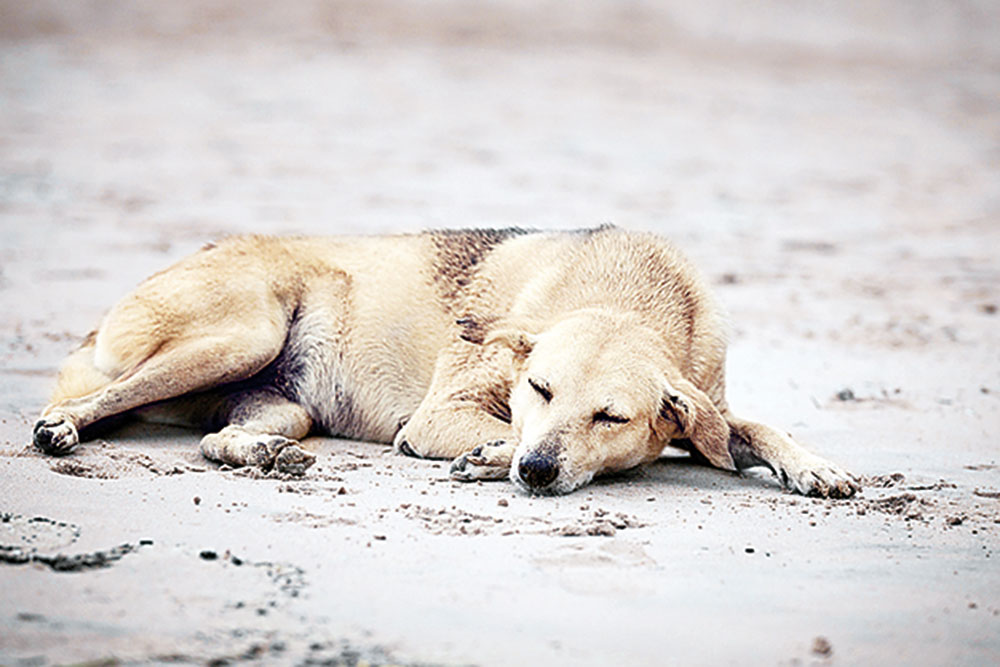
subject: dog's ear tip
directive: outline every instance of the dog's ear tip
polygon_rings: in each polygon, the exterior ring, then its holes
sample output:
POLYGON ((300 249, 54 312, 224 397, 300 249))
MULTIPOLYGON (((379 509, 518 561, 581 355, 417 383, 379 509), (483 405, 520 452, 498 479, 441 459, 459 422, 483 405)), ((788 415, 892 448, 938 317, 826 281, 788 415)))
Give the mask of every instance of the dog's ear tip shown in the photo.
POLYGON ((690 440, 694 446, 713 466, 727 470, 737 470, 729 449, 729 428, 728 424, 706 394, 682 377, 675 377, 672 382, 667 382, 662 395, 659 418, 672 425, 679 434, 690 440))
POLYGON ((536 337, 524 330, 509 328, 504 328, 492 331, 484 337, 483 344, 487 345, 495 343, 501 344, 509 348, 518 356, 526 356, 530 354, 534 347, 536 342, 536 337))
POLYGON ((511 318, 500 320, 493 318, 484 322, 480 321, 477 326, 482 335, 482 345, 500 344, 510 348, 518 357, 526 357, 531 353, 537 342, 537 335, 532 332, 540 329, 537 321, 521 318, 511 318))

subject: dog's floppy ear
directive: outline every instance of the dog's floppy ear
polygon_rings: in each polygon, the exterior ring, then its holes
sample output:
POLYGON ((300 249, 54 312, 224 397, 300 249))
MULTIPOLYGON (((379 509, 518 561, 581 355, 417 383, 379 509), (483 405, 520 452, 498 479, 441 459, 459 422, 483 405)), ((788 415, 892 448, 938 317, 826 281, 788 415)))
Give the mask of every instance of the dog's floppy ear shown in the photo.
POLYGON ((529 355, 534 347, 536 341, 536 337, 527 331, 519 328, 511 327, 500 327, 489 332, 485 337, 483 341, 483 345, 489 345, 494 343, 503 345, 511 349, 517 357, 525 358, 529 355))
POLYGON ((665 382, 658 415, 655 421, 654 430, 662 439, 683 437, 691 441, 695 448, 708 459, 713 466, 728 470, 736 470, 728 447, 729 441, 729 426, 707 395, 682 377, 674 375, 665 382))
POLYGON ((465 328, 463 339, 485 345, 500 344, 512 350, 517 358, 524 359, 530 354, 535 345, 537 338, 535 332, 541 330, 541 323, 529 318, 517 317, 501 319, 494 317, 480 319, 475 327, 471 327, 465 320, 459 320, 459 324, 465 328))
POLYGON ((503 320, 495 316, 479 316, 467 315, 455 321, 460 328, 459 338, 468 342, 479 345, 502 344, 514 351, 516 355, 526 357, 531 351, 535 342, 535 336, 529 332, 533 327, 534 322, 503 320))

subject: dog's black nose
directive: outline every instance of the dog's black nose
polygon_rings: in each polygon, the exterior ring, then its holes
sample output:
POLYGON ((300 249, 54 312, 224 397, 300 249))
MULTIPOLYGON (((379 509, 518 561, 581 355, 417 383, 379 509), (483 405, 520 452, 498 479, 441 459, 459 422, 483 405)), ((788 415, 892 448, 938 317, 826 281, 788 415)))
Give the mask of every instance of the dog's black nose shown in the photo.
POLYGON ((518 475, 527 486, 533 489, 541 489, 557 478, 559 471, 558 461, 552 456, 535 452, 531 452, 522 457, 518 465, 518 475))

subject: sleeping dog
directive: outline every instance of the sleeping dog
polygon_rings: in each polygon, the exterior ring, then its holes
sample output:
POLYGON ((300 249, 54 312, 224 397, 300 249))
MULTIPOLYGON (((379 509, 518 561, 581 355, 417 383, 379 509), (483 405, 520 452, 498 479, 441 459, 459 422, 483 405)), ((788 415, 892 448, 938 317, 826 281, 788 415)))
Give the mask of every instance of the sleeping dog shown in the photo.
POLYGON ((757 466, 769 467, 784 486, 802 494, 845 497, 859 489, 856 480, 842 468, 804 449, 784 432, 731 414, 724 395, 725 336, 720 311, 692 265, 666 239, 607 226, 578 232, 535 232, 516 229, 449 231, 378 237, 284 238, 245 236, 213 244, 150 278, 116 304, 62 367, 55 394, 34 429, 34 445, 53 456, 73 452, 87 426, 127 412, 149 420, 198 425, 210 431, 200 442, 207 458, 235 466, 254 465, 302 474, 316 458, 297 441, 314 430, 336 436, 395 444, 396 451, 418 457, 453 459, 451 475, 460 480, 507 478, 532 493, 568 493, 601 474, 631 468, 656 459, 667 445, 680 446, 718 468, 735 471, 757 466))

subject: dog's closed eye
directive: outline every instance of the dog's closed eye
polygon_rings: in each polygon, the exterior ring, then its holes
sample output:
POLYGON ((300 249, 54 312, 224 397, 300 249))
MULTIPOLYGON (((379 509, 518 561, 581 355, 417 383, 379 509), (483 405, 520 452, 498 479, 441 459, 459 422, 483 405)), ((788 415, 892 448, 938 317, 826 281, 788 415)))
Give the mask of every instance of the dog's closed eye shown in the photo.
POLYGON ((552 398, 552 393, 547 382, 539 379, 529 379, 528 381, 530 386, 541 396, 546 403, 550 402, 552 398))
POLYGON ((602 410, 595 413, 592 418, 594 423, 619 424, 623 424, 629 422, 629 418, 612 413, 605 410, 602 410))

